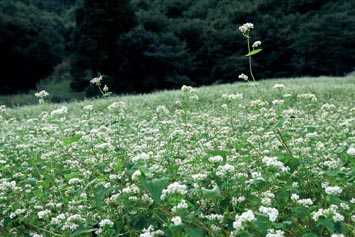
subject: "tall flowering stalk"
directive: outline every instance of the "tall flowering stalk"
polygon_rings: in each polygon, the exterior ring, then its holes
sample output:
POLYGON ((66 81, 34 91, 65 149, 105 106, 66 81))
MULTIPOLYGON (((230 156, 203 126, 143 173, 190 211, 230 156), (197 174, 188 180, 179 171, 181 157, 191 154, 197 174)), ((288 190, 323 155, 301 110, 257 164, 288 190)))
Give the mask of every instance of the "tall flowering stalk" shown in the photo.
POLYGON ((101 86, 102 76, 98 76, 100 77, 96 77, 90 80, 90 83, 96 85, 98 88, 100 92, 103 97, 107 97, 112 93, 107 91, 109 90, 107 85, 105 84, 103 88, 101 88, 101 86))
MULTIPOLYGON (((258 93, 263 101, 265 101, 267 105, 270 105, 268 101, 265 98, 263 94, 260 90, 256 83, 256 80, 253 73, 252 66, 252 56, 262 51, 262 49, 258 48, 261 44, 261 41, 256 41, 251 45, 250 41, 251 37, 250 36, 250 32, 254 27, 255 26, 251 23, 246 23, 239 27, 239 30, 242 34, 245 39, 246 37, 248 52, 245 56, 249 57, 248 58, 249 66, 249 71, 256 88, 258 93)), ((273 131, 277 136, 279 140, 284 148, 289 154, 292 158, 293 156, 291 150, 288 145, 281 132, 279 128, 272 128, 273 131)), ((239 78, 244 79, 242 80, 248 81, 248 76, 243 74, 239 74, 239 78)))

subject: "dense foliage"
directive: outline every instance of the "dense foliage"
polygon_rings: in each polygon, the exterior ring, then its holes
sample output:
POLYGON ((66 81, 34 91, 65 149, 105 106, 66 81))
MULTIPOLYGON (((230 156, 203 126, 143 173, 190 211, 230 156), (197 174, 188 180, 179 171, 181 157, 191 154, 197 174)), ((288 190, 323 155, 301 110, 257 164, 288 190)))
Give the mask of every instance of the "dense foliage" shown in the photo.
MULTIPOLYGON (((183 237, 223 236, 238 237, 355 237, 355 110, 354 103, 355 77, 333 78, 306 78, 294 80, 265 80, 258 83, 260 91, 266 96, 262 101, 253 84, 242 83, 204 87, 197 89, 185 86, 179 91, 167 91, 147 95, 114 97, 64 104, 48 104, 10 109, 0 105, 0 122, 3 126, 0 132, 0 237, 24 236, 41 237, 115 237, 120 236, 131 237, 183 237), (273 132, 276 127, 281 132, 284 142, 273 132), (289 152, 284 148, 283 143, 288 145, 289 152)), ((39 92, 46 99, 44 92, 39 92)))
POLYGON ((99 74, 104 75, 104 80, 113 92, 144 92, 166 88, 177 88, 183 84, 198 85, 233 81, 247 64, 245 53, 245 42, 238 36, 237 27, 246 22, 252 22, 256 27, 252 38, 263 40, 261 45, 264 53, 255 57, 258 78, 284 77, 308 75, 312 76, 325 75, 344 75, 354 70, 355 52, 355 2, 350 0, 247 0, 240 1, 228 0, 137 0, 125 1, 59 0, 55 1, 43 0, 4 0, 0 5, 0 26, 2 30, 0 37, 0 54, 6 59, 2 66, 9 83, 4 86, 0 93, 16 91, 20 88, 30 88, 42 78, 48 76, 52 68, 62 60, 70 58, 72 66, 73 89, 90 91, 89 80, 99 74), (10 5, 14 9, 9 13, 10 5))
POLYGON ((52 72, 54 66, 60 62, 62 58, 65 45, 63 36, 64 32, 64 26, 62 20, 56 15, 39 9, 31 5, 27 5, 20 2, 6 0, 0 2, 0 54, 3 82, 0 88, 0 93, 9 93, 30 88, 34 88, 38 81, 52 72))

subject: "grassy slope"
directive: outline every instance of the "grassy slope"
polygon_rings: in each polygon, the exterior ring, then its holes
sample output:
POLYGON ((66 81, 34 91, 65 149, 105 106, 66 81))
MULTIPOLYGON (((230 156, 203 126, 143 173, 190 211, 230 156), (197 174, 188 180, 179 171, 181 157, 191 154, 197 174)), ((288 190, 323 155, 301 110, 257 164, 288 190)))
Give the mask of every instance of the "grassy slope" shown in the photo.
POLYGON ((135 222, 129 223, 134 230, 126 228, 127 236, 135 236, 150 224, 156 229, 163 229, 167 236, 173 236, 173 232, 190 231, 211 236, 227 236, 232 231, 234 218, 250 208, 259 220, 245 229, 256 236, 265 236, 268 229, 280 229, 286 232, 286 236, 301 236, 306 233, 314 233, 320 236, 330 236, 331 232, 343 233, 347 236, 355 236, 351 218, 355 205, 351 201, 355 194, 353 178, 354 159, 345 153, 350 145, 355 145, 354 126, 355 77, 335 78, 323 77, 260 81, 259 86, 268 100, 285 99, 287 105, 274 106, 277 115, 291 108, 296 110, 296 119, 285 119, 282 130, 297 159, 293 160, 282 150, 270 128, 261 117, 272 120, 276 116, 270 111, 250 107, 250 102, 259 98, 253 85, 242 83, 204 87, 197 89, 198 100, 188 100, 181 91, 167 91, 144 95, 126 96, 59 104, 48 104, 7 109, 0 117, 2 125, 0 132, 0 153, 2 182, 15 180, 18 186, 31 190, 28 194, 18 190, 0 192, 0 219, 6 219, 6 229, 0 230, 2 236, 20 236, 30 229, 47 237, 59 232, 63 237, 74 233, 61 225, 52 225, 53 234, 49 232, 48 222, 60 213, 70 216, 79 215, 85 220, 80 223, 83 229, 92 229, 94 225, 107 217, 115 223, 120 233, 132 217, 135 222), (143 193, 154 196, 152 192, 144 190, 144 181, 132 179, 132 175, 137 169, 163 181, 164 187, 176 181, 189 187, 188 196, 169 196, 159 204, 168 214, 141 201, 133 202, 128 198, 133 195, 140 199, 143 193), (318 225, 312 218, 313 212, 342 202, 350 206, 350 210, 337 210, 346 218, 340 225, 334 224, 331 216, 318 225), (279 210, 276 225, 258 211, 263 204, 261 200, 264 192, 271 192, 276 195, 271 206, 279 210), (236 170, 226 176, 216 174, 220 166, 209 161, 210 156, 222 155, 236 170), (292 172, 283 173, 261 161, 264 156, 277 157, 290 167, 292 172), (339 197, 325 194, 321 184, 327 180, 333 186, 340 185, 344 190, 339 197), (106 107, 117 101, 124 101, 127 105, 122 119, 118 112, 110 113, 106 107), (303 198, 311 198, 314 204, 307 209, 289 199, 292 192, 303 198), (189 202, 189 216, 183 212, 173 213, 169 210, 183 198, 189 202), (189 101, 186 120, 177 113, 176 100, 184 102, 189 101), (140 194, 120 195, 120 190, 129 188, 130 183, 136 184, 141 190, 140 194), (181 215, 185 225, 178 230, 170 224, 172 215, 181 215), (62 106, 68 107, 68 113, 51 117, 42 116, 44 111, 50 113, 62 106), (200 215, 219 214, 224 216, 223 224, 206 220, 200 215), (244 99, 229 102, 222 98, 223 94, 243 93, 244 99), (26 216, 20 220, 8 216, 17 209, 26 209, 26 216), (317 104, 296 96, 305 93, 314 93, 317 97, 317 104), (50 210, 49 218, 39 218, 36 205, 50 210), (105 191, 107 196, 121 195, 116 203, 104 203, 105 191), (153 158, 143 162, 131 162, 143 153, 153 158), (171 113, 157 115, 156 108, 163 104, 171 113), (192 174, 205 174, 209 174, 204 180, 191 180, 192 174), (248 201, 231 205, 233 198, 245 196, 248 201), (280 92, 271 88, 276 83, 283 83, 287 87, 280 92), (266 179, 262 182, 251 175, 259 172, 266 179), (117 182, 110 174, 121 174, 124 178, 117 182), (47 206, 48 202, 61 203, 62 208, 47 206), (80 184, 69 184, 72 178, 80 178, 80 184), (220 192, 210 193, 214 184, 218 185, 220 192), (82 109, 87 105, 94 105, 92 112, 82 109), (211 231, 211 224, 218 225, 221 230, 211 231), (74 135, 77 131, 85 135, 78 140, 74 135), (206 210, 196 203, 205 200, 206 210), (229 112, 222 108, 223 103, 228 104, 229 112), (186 223, 189 218, 201 224, 186 223), (323 104, 333 104, 334 107, 322 108, 323 104), (81 196, 82 192, 87 192, 87 200, 81 196), (115 189, 102 188, 108 184, 115 189), (337 164, 331 169, 326 164, 337 164), (282 98, 289 93, 292 97, 282 98), (122 174, 122 166, 127 170, 122 174), (89 170, 90 174, 82 175, 89 170), (297 182, 299 187, 292 185, 297 182))

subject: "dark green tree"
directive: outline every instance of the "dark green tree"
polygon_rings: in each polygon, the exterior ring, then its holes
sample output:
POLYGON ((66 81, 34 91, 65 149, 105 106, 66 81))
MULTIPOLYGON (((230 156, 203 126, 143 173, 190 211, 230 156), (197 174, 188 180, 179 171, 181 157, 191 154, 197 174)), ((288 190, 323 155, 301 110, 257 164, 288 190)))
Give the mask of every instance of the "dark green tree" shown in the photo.
POLYGON ((100 74, 107 75, 107 78, 112 78, 114 72, 114 68, 116 67, 114 58, 117 50, 116 41, 120 35, 132 29, 136 24, 136 18, 129 0, 118 0, 114 1, 100 0, 83 0, 82 4, 76 11, 76 27, 74 31, 72 46, 73 51, 71 59, 72 67, 71 72, 74 78, 72 87, 77 90, 84 90, 89 84, 90 79, 100 74))
POLYGON ((3 82, 0 88, 0 93, 13 93, 30 89, 35 88, 37 82, 41 79, 49 75, 52 71, 54 66, 60 62, 64 54, 64 41, 61 33, 64 29, 63 23, 57 15, 40 10, 34 6, 10 0, 5 0, 0 2, 0 52, 1 70, 3 82))

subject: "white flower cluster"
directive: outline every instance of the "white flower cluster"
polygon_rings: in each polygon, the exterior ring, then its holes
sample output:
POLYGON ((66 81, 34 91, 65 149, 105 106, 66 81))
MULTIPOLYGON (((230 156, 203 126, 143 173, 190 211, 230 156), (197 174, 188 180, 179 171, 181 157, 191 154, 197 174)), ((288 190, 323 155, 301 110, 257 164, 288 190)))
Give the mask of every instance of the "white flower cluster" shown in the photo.
POLYGON ((271 222, 275 222, 278 216, 279 212, 276 208, 273 208, 262 206, 259 208, 259 212, 263 213, 264 214, 268 215, 269 219, 271 222))
POLYGON ((187 209, 188 207, 188 205, 184 199, 182 199, 177 205, 172 208, 172 211, 175 212, 180 209, 187 209))
POLYGON ((38 98, 43 98, 49 95, 49 93, 47 91, 43 90, 42 91, 35 93, 35 96, 38 98))
POLYGON ((332 194, 336 195, 341 193, 342 192, 342 188, 337 186, 332 187, 330 186, 329 186, 325 188, 325 192, 328 194, 332 195, 332 194))
POLYGON ((282 172, 287 172, 291 169, 290 168, 286 166, 280 161, 278 161, 277 157, 264 157, 262 160, 262 162, 268 166, 271 166, 279 168, 282 172))
POLYGON ((104 220, 100 221, 99 225, 101 228, 107 226, 112 227, 114 223, 109 219, 102 219, 104 220))
POLYGON ((285 235, 284 231, 280 230, 269 229, 268 228, 267 233, 265 237, 284 237, 284 233, 285 235))
POLYGON ((177 193, 183 195, 185 195, 187 192, 187 186, 184 184, 180 184, 177 182, 175 182, 171 184, 165 189, 163 189, 160 199, 163 200, 166 198, 167 194, 172 194, 177 193))
POLYGON ((237 77, 246 81, 248 80, 248 76, 242 73, 237 77))
POLYGON ((171 220, 174 224, 176 226, 182 225, 182 220, 180 216, 176 216, 171 219, 171 220))
POLYGON ((316 102, 317 100, 317 99, 316 95, 309 93, 304 93, 302 94, 298 94, 297 97, 298 98, 310 99, 311 101, 316 102))
POLYGON ((219 214, 211 214, 209 215, 205 215, 204 218, 206 218, 208 220, 213 221, 217 221, 222 222, 224 218, 224 216, 219 214))
POLYGON ((156 112, 159 113, 169 114, 169 110, 165 107, 167 106, 161 105, 160 105, 156 108, 156 112))
POLYGON ((58 215, 56 216, 58 217, 54 217, 52 218, 50 223, 53 224, 61 224, 62 220, 64 220, 66 217, 64 213, 62 213, 58 215))
POLYGON ((53 116, 58 115, 66 114, 68 110, 66 106, 62 106, 61 108, 51 111, 50 115, 53 117, 53 116))
POLYGON ((5 113, 6 111, 6 106, 4 105, 0 105, 0 113, 5 113))
POLYGON ((240 215, 237 214, 235 217, 235 221, 233 223, 233 227, 237 230, 241 229, 244 222, 251 222, 257 220, 252 210, 247 210, 249 211, 244 212, 240 215))
POLYGON ((222 98, 229 100, 238 100, 243 98, 243 94, 224 94, 223 93, 222 98))
POLYGON ((151 158, 148 154, 143 152, 144 153, 141 153, 132 158, 132 159, 133 162, 137 162, 141 160, 146 161, 151 159, 151 158))
POLYGON ((211 157, 207 160, 209 160, 209 162, 214 163, 218 163, 223 161, 223 157, 219 155, 211 157))
POLYGON ((252 48, 255 48, 261 45, 261 41, 255 41, 252 46, 252 48))
POLYGON ((142 231, 142 233, 138 236, 143 237, 147 237, 162 236, 164 235, 164 232, 161 230, 154 231, 154 228, 151 224, 148 228, 144 228, 142 231))
POLYGON ((190 86, 183 85, 181 88, 182 91, 186 91, 192 93, 196 92, 196 89, 195 89, 190 86))
POLYGON ((96 77, 90 80, 90 83, 98 86, 100 85, 102 80, 102 76, 98 76, 100 77, 96 77))
POLYGON ((355 156, 355 147, 351 147, 347 150, 347 154, 353 156, 355 156))
POLYGON ((10 218, 11 219, 15 218, 15 217, 20 215, 26 213, 26 209, 17 209, 13 212, 11 212, 9 216, 10 218))
POLYGON ((235 167, 229 164, 224 164, 226 165, 221 165, 217 167, 216 175, 222 177, 226 176, 229 173, 233 173, 235 171, 235 167))
POLYGON ((126 103, 121 101, 117 102, 115 102, 108 106, 107 109, 111 112, 123 112, 126 106, 126 103))
POLYGON ((284 89, 285 87, 285 85, 281 83, 279 84, 275 84, 271 87, 274 89, 284 89))
POLYGON ((48 96, 50 94, 44 90, 41 91, 36 93, 35 94, 35 95, 38 99, 39 97, 39 103, 42 104, 44 103, 44 97, 48 96))
POLYGON ((243 24, 243 25, 239 27, 239 31, 240 31, 244 34, 245 34, 250 31, 250 30, 254 28, 254 25, 251 23, 247 23, 243 24))
POLYGON ((85 221, 85 219, 80 216, 82 215, 76 214, 73 215, 68 217, 65 223, 62 228, 62 230, 67 230, 65 229, 73 230, 77 229, 79 226, 78 222, 79 223, 84 223, 85 221))
POLYGON ((42 210, 44 211, 39 211, 37 214, 39 219, 43 219, 47 217, 48 217, 48 215, 52 212, 49 210, 42 210))
POLYGON ((338 208, 339 207, 333 204, 329 207, 331 208, 326 209, 320 208, 318 211, 312 212, 312 218, 314 221, 318 221, 318 218, 321 216, 328 217, 332 217, 333 221, 336 222, 340 222, 344 220, 344 216, 337 212, 338 208))
POLYGON ((313 201, 309 198, 305 199, 301 199, 297 200, 297 202, 300 206, 301 205, 305 207, 308 207, 312 205, 313 205, 313 201))

